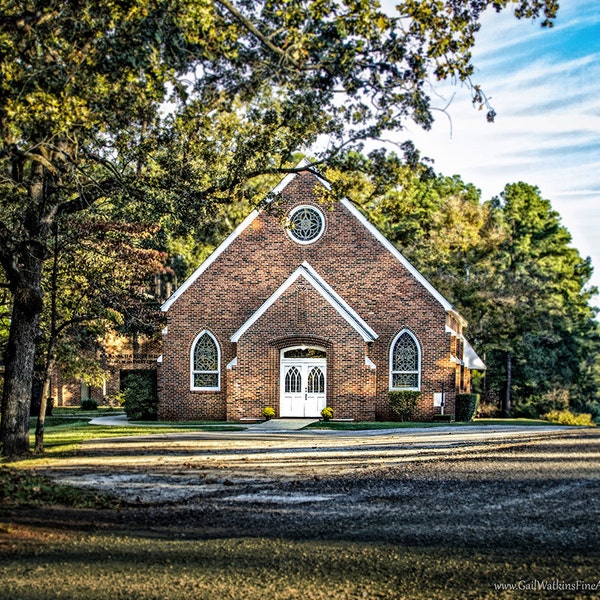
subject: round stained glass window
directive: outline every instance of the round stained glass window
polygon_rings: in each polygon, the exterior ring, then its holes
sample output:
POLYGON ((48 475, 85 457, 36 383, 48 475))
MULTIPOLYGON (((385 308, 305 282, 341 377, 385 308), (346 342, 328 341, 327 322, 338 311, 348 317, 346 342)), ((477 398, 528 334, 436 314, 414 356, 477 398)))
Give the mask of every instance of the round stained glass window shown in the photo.
POLYGON ((324 228, 324 218, 320 211, 314 207, 310 206, 302 206, 293 210, 289 217, 289 221, 288 226, 290 235, 299 243, 307 244, 315 241, 322 235, 324 228))

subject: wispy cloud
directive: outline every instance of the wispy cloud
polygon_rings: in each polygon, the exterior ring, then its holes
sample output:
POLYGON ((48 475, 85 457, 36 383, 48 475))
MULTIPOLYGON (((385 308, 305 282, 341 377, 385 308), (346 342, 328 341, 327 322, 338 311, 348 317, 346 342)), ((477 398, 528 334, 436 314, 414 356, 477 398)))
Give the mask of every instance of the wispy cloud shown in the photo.
POLYGON ((410 126, 405 135, 414 140, 425 155, 434 158, 436 170, 446 174, 458 174, 481 189, 484 199, 498 194, 508 182, 523 181, 537 185, 554 206, 573 235, 573 242, 583 255, 590 255, 597 268, 593 283, 600 287, 600 16, 596 0, 574 0, 560 7, 558 20, 553 30, 542 30, 539 25, 518 21, 510 15, 486 14, 473 60, 477 68, 474 79, 490 97, 497 116, 495 124, 486 123, 484 114, 473 109, 468 90, 463 86, 439 85, 432 96, 437 107, 444 108, 449 99, 454 98, 444 115, 441 111, 430 133, 410 126))

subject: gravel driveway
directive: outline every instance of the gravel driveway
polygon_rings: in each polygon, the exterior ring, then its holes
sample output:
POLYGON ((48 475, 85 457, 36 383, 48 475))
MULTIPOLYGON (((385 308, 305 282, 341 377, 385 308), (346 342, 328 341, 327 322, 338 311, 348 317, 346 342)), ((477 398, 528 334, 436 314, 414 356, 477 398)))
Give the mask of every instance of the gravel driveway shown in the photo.
POLYGON ((478 547, 511 547, 598 552, 600 512, 600 435, 595 429, 472 427, 419 430, 347 432, 316 431, 275 434, 244 432, 200 432, 88 441, 79 456, 49 466, 47 473, 63 482, 110 492, 125 500, 146 506, 137 518, 157 525, 209 526, 244 532, 265 532, 297 536, 335 536, 429 543, 451 539, 457 544, 478 547))
POLYGON ((68 509, 61 507, 13 511, 7 517, 5 565, 0 567, 7 598, 125 598, 197 600, 213 598, 291 600, 385 598, 600 598, 600 433, 595 429, 465 427, 407 431, 258 433, 248 432, 185 433, 87 442, 78 456, 47 461, 46 473, 61 481, 114 493, 129 503, 116 509, 68 509), (517 587, 512 590, 499 590, 504 583, 517 587))

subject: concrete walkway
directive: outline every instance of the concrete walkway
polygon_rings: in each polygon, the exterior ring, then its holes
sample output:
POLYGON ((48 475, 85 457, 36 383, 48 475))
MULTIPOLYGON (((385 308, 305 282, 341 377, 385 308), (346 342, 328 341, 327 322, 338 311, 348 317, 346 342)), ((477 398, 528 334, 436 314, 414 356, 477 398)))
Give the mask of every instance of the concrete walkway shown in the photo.
POLYGON ((95 418, 88 422, 90 425, 111 426, 118 426, 122 427, 133 426, 147 426, 145 425, 130 423, 128 420, 127 415, 123 414, 124 415, 119 415, 100 417, 95 418))
MULTIPOLYGON (((270 432, 299 430, 320 419, 301 419, 297 418, 291 419, 284 419, 273 419, 262 422, 249 424, 231 423, 233 425, 244 427, 248 430, 258 432, 263 431, 270 432)), ((103 426, 136 427, 169 426, 169 423, 142 424, 129 422, 126 415, 115 415, 113 416, 98 417, 91 420, 88 424, 103 426)), ((210 423, 201 427, 210 427, 210 423)))

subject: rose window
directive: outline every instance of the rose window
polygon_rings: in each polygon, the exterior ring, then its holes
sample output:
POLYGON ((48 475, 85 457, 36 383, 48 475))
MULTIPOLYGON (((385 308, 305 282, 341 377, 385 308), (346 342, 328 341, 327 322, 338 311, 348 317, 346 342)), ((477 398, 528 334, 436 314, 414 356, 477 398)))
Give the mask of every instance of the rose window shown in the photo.
POLYGON ((322 214, 316 208, 308 206, 304 206, 296 209, 291 213, 288 226, 291 236, 300 243, 310 243, 319 238, 323 231, 324 227, 324 220, 322 214))

